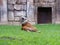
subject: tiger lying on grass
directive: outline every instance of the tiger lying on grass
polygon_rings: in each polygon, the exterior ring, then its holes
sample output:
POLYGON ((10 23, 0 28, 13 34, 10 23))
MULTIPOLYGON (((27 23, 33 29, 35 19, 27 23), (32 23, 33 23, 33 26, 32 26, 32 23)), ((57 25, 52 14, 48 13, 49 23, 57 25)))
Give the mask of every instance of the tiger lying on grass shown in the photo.
POLYGON ((22 30, 28 31, 37 32, 37 28, 33 26, 33 25, 29 23, 27 19, 24 17, 22 17, 22 30))

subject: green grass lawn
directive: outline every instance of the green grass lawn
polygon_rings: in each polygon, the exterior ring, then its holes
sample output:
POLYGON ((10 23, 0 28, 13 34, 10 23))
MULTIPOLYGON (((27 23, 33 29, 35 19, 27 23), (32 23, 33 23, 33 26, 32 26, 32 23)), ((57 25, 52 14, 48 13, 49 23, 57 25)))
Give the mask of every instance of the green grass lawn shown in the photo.
POLYGON ((9 25, 11 26, 5 25, 0 25, 0 45, 60 45, 60 24, 57 25, 53 24, 49 24, 47 25, 36 25, 36 26, 39 32, 40 31, 42 32, 40 33, 34 32, 30 32, 22 31, 20 28, 22 27, 18 26, 13 26, 9 25))

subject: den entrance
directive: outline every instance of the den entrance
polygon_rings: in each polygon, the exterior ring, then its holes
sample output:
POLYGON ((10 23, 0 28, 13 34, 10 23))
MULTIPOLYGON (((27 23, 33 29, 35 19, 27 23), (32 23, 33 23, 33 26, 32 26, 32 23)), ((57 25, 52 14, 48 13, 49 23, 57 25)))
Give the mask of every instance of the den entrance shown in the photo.
POLYGON ((38 7, 37 12, 37 23, 40 24, 48 23, 52 23, 52 8, 50 7, 38 7))

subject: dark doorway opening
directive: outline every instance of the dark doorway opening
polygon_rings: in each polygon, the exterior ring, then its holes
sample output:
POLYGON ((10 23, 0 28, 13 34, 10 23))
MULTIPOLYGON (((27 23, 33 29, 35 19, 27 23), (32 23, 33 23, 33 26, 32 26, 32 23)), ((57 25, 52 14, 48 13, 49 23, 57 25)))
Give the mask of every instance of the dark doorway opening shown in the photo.
POLYGON ((37 23, 40 24, 48 23, 52 23, 52 8, 50 7, 38 7, 37 12, 37 23))

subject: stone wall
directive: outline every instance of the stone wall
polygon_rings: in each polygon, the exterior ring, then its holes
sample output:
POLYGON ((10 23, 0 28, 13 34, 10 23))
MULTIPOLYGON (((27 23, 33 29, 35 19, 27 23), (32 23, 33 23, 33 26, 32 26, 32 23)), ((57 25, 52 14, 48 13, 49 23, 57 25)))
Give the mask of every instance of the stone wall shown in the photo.
MULTIPOLYGON (((3 9, 2 7, 3 11, 4 12, 0 11, 4 14, 0 15, 0 24, 5 23, 6 25, 6 23, 14 25, 14 24, 19 25, 20 23, 21 25, 20 20, 21 15, 26 16, 30 23, 31 22, 33 24, 37 24, 37 9, 39 6, 42 7, 52 7, 52 23, 60 23, 60 1, 58 0, 34 0, 34 2, 33 4, 33 0, 26 0, 28 1, 24 0, 2 0, 3 2, 3 7, 2 5, 3 9)), ((0 7, 1 7, 1 6, 0 5, 0 7)))
POLYGON ((52 7, 52 23, 54 24, 58 23, 56 24, 60 24, 60 0, 37 0, 33 1, 35 2, 35 19, 37 23, 37 15, 36 17, 37 13, 37 7, 40 7, 38 6, 43 7, 52 7))
POLYGON ((60 0, 56 0, 56 23, 60 24, 60 0))
POLYGON ((14 22, 18 23, 16 22, 21 23, 19 22, 21 15, 26 16, 30 23, 35 24, 34 19, 34 11, 33 0, 8 0, 8 22, 10 23, 11 21, 11 25, 12 24, 16 23, 14 22))
POLYGON ((22 15, 25 16, 26 16, 27 12, 27 1, 25 0, 8 0, 8 5, 7 3, 8 7, 8 15, 7 13, 8 17, 8 23, 10 24, 14 24, 12 25, 16 24, 17 25, 18 24, 19 26, 20 22, 20 19, 22 15))
POLYGON ((56 21, 56 14, 55 9, 56 11, 55 7, 56 9, 56 1, 54 0, 39 0, 36 2, 35 0, 35 11, 36 9, 35 14, 35 19, 37 24, 37 8, 40 7, 51 7, 52 9, 52 23, 55 23, 56 21))
POLYGON ((33 0, 28 0, 27 3, 27 17, 30 22, 30 23, 35 24, 34 15, 34 7, 33 3, 34 5, 33 0))
POLYGON ((2 0, 1 4, 2 2, 2 5, 0 5, 0 24, 7 24, 7 0, 2 0))

